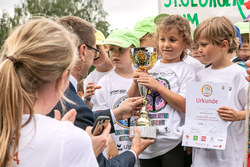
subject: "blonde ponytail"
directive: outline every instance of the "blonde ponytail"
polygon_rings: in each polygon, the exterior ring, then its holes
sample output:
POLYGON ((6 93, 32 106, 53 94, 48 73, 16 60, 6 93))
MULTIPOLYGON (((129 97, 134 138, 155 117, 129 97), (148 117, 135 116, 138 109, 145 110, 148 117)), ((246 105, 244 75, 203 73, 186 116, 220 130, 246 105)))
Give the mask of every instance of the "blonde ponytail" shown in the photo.
POLYGON ((13 162, 13 155, 17 150, 19 142, 21 127, 29 123, 33 116, 33 108, 36 98, 36 93, 43 88, 43 86, 50 82, 59 80, 65 70, 69 70, 72 68, 77 52, 76 48, 77 44, 74 36, 73 36, 62 26, 54 22, 47 19, 35 19, 37 20, 32 20, 16 29, 6 40, 2 50, 0 62, 0 90, 1 94, 0 107, 0 166, 12 166, 13 162), (31 114, 29 118, 23 125, 22 123, 22 116, 24 112, 31 114))

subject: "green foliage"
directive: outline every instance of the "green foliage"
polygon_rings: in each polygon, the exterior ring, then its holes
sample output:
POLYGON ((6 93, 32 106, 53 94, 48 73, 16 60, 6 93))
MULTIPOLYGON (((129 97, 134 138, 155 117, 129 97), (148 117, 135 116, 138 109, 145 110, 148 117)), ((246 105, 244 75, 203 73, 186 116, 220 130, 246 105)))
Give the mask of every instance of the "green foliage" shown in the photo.
POLYGON ((38 16, 44 16, 49 17, 56 18, 64 16, 77 16, 82 18, 88 21, 94 25, 97 29, 103 32, 106 37, 108 35, 108 31, 110 24, 106 20, 107 13, 103 9, 103 0, 23 0, 20 5, 16 5, 14 11, 14 16, 12 17, 4 11, 0 19, 0 47, 2 46, 9 33, 12 28, 28 20, 29 17, 38 16))

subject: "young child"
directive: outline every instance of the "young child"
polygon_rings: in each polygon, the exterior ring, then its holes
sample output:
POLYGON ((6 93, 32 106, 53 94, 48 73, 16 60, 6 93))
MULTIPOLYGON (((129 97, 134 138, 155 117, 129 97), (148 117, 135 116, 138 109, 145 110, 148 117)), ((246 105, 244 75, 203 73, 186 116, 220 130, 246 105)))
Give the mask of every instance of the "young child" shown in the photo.
POLYGON ((192 167, 199 167, 203 166, 210 167, 243 167, 244 147, 244 126, 245 112, 247 88, 247 83, 245 79, 246 71, 241 67, 233 62, 228 58, 228 54, 230 54, 237 49, 236 31, 231 21, 224 17, 213 17, 200 23, 194 32, 194 41, 198 44, 199 48, 198 49, 207 65, 211 63, 211 66, 197 73, 197 80, 200 82, 229 83, 229 97, 224 97, 229 99, 229 106, 221 106, 217 111, 222 120, 230 121, 230 124, 228 128, 228 133, 225 150, 207 149, 193 148, 193 162, 192 167))
MULTIPOLYGON (((94 111, 102 109, 114 109, 118 107, 127 97, 127 92, 133 81, 133 74, 132 63, 130 57, 130 51, 131 47, 139 47, 139 40, 135 33, 128 29, 118 29, 120 30, 115 30, 111 32, 111 33, 104 42, 105 45, 108 45, 109 49, 109 53, 110 59, 112 63, 116 68, 108 74, 101 78, 101 80, 97 83, 103 87, 95 91, 95 99, 93 102, 93 109, 94 111)), ((133 117, 129 120, 125 120, 119 121, 115 124, 115 134, 112 135, 114 142, 118 148, 119 153, 123 152, 130 149, 132 143, 129 137, 129 126, 133 126, 134 124, 135 117, 133 117)), ((108 158, 113 158, 109 156, 109 150, 110 144, 108 144, 107 150, 107 154, 108 158)))
POLYGON ((236 37, 239 43, 239 46, 237 50, 230 54, 229 53, 229 58, 232 62, 237 64, 241 66, 246 69, 248 68, 245 66, 246 61, 245 63, 245 60, 244 62, 242 58, 237 56, 237 52, 239 48, 240 50, 241 44, 242 46, 242 41, 240 31, 238 27, 234 25, 236 32, 236 37))
POLYGON ((183 130, 185 111, 185 105, 186 83, 193 81, 195 81, 195 72, 189 65, 182 61, 186 54, 186 50, 190 45, 192 41, 191 37, 190 26, 188 20, 178 15, 172 15, 163 19, 157 29, 157 38, 159 45, 159 51, 162 57, 149 72, 149 75, 138 68, 134 73, 133 82, 128 94, 130 96, 139 96, 138 83, 151 89, 150 90, 148 95, 149 107, 149 116, 153 125, 157 127, 157 135, 155 143, 146 149, 139 157, 141 166, 144 167, 158 166, 167 167, 184 167, 184 157, 185 155, 184 150, 181 144, 183 130))
POLYGON ((140 47, 155 47, 155 43, 154 36, 156 32, 156 24, 154 22, 154 18, 156 17, 147 17, 143 19, 138 21, 135 25, 134 27, 134 31, 135 31, 137 35, 140 40, 140 47))
POLYGON ((74 37, 62 26, 52 21, 45 19, 32 20, 18 27, 6 40, 1 54, 0 67, 1 100, 0 105, 0 149, 0 167, 13 166, 60 166, 63 164, 65 166, 98 166, 93 150, 90 136, 84 131, 74 126, 72 122, 64 121, 58 121, 46 116, 57 103, 69 84, 69 73, 74 65, 77 54, 77 43, 73 41, 74 37))
POLYGON ((241 35, 242 43, 239 50, 238 49, 237 56, 242 58, 245 61, 249 59, 250 55, 249 37, 249 23, 247 22, 239 22, 235 24, 240 30, 241 35))
POLYGON ((97 84, 101 78, 105 75, 109 73, 114 69, 113 66, 113 65, 110 60, 107 53, 108 49, 108 46, 103 44, 105 37, 101 31, 97 30, 97 32, 95 33, 96 41, 96 45, 98 50, 102 51, 98 54, 100 55, 96 57, 93 62, 93 66, 97 67, 95 69, 95 70, 90 73, 85 79, 83 84, 84 92, 84 98, 83 98, 88 107, 92 108, 93 106, 92 102, 95 97, 94 95, 94 91, 101 88, 101 86, 97 85, 97 84))

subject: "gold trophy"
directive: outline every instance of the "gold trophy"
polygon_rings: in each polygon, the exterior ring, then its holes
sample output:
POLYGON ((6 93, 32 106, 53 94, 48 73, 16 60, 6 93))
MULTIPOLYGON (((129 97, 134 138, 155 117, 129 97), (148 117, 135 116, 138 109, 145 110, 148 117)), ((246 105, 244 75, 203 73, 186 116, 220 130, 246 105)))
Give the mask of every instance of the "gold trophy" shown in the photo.
MULTIPOLYGON (((137 119, 135 125, 139 127, 138 128, 140 132, 140 136, 144 138, 156 138, 156 127, 152 126, 151 120, 148 116, 147 108, 148 100, 147 102, 148 88, 144 86, 143 86, 138 83, 138 86, 140 94, 143 99, 143 103, 141 108, 139 112, 140 116, 137 119)), ((140 67, 141 69, 146 71, 151 69, 155 63, 157 59, 156 48, 150 47, 136 47, 131 49, 130 57, 135 68, 136 68, 140 67)), ((130 137, 133 137, 134 135, 133 127, 130 127, 130 137)))

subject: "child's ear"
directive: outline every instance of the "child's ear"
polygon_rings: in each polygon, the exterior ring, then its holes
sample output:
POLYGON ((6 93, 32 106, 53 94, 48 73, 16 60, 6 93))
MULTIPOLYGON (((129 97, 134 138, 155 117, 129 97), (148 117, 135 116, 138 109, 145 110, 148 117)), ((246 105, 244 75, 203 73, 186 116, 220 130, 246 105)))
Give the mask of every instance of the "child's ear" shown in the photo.
POLYGON ((228 49, 228 41, 227 40, 223 40, 221 44, 221 48, 224 49, 228 49))
POLYGON ((104 45, 104 49, 106 53, 107 52, 109 51, 109 46, 108 45, 104 45))

